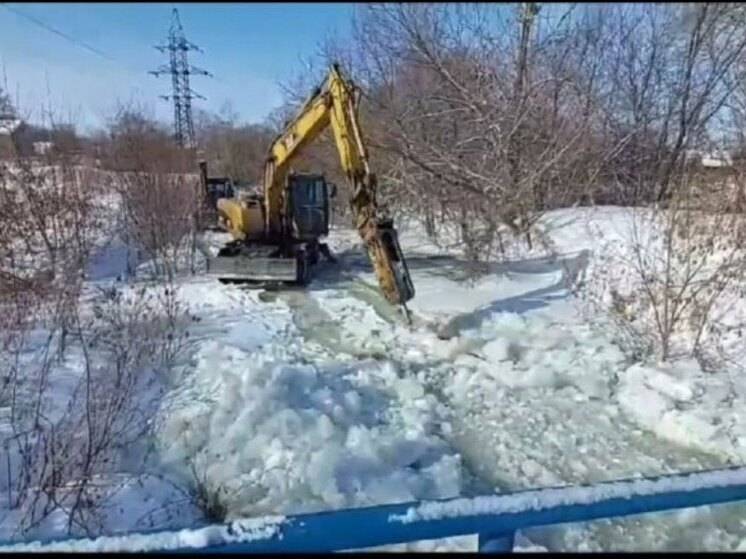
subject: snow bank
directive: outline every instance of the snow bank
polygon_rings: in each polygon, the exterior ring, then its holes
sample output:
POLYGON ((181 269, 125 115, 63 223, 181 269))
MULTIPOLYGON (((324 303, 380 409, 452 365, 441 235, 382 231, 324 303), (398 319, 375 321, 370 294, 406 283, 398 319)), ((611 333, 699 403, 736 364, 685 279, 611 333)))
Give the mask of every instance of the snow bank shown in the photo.
POLYGON ((601 206, 599 207, 584 207, 560 209, 551 211, 542 216, 539 225, 549 236, 553 244, 560 253, 584 250, 596 250, 604 243, 619 241, 629 238, 633 233, 634 215, 641 215, 642 209, 616 206, 601 206), (596 233, 600 230, 605 237, 600 238, 596 233))
MULTIPOLYGON (((712 315, 718 326, 715 336, 722 339, 707 340, 708 332, 704 333, 703 342, 715 344, 725 360, 715 370, 705 373, 693 359, 677 359, 666 364, 640 363, 628 368, 620 367, 618 371, 619 384, 615 400, 626 414, 641 427, 673 443, 707 452, 724 459, 742 463, 746 457, 746 416, 743 411, 746 398, 746 380, 741 370, 746 354, 743 348, 742 328, 746 315, 746 308, 740 295, 740 286, 734 286, 716 302, 712 315)), ((640 287, 640 279, 630 272, 632 257, 632 242, 636 239, 644 246, 650 245, 651 254, 661 249, 662 239, 656 235, 656 225, 649 210, 642 208, 603 207, 566 209, 549 212, 541 221, 560 251, 586 249, 592 253, 585 279, 597 282, 596 288, 602 300, 610 304, 609 286, 613 284, 622 295, 634 294, 640 287)), ((673 348, 684 349, 690 346, 695 334, 683 322, 672 340, 673 348)), ((635 316, 636 328, 645 330, 646 314, 633 305, 627 310, 635 316)), ((712 269, 723 255, 714 248, 705 263, 712 269)), ((598 315, 598 309, 590 308, 592 314, 598 315)))

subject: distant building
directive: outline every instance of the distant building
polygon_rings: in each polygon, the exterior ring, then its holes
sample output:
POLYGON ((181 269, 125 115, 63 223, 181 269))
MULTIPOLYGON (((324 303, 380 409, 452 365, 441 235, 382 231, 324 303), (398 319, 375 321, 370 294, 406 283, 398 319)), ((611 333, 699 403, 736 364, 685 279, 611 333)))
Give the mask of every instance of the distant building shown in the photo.
POLYGON ((53 147, 53 142, 49 141, 34 141, 33 144, 34 155, 44 155, 50 152, 53 147))
POLYGON ((698 163, 703 169, 718 169, 731 168, 734 162, 732 153, 724 150, 717 150, 708 152, 697 150, 687 150, 684 155, 685 159, 691 162, 698 163))
POLYGON ((16 154, 14 135, 23 122, 13 114, 5 113, 0 114, 0 158, 6 159, 14 157, 16 154))
POLYGON ((0 115, 0 135, 5 135, 9 136, 13 134, 18 128, 21 124, 22 121, 13 115, 0 115))
POLYGON ((706 168, 721 168, 732 167, 733 163, 733 159, 731 154, 727 152, 716 152, 714 153, 702 154, 701 161, 702 166, 706 168))

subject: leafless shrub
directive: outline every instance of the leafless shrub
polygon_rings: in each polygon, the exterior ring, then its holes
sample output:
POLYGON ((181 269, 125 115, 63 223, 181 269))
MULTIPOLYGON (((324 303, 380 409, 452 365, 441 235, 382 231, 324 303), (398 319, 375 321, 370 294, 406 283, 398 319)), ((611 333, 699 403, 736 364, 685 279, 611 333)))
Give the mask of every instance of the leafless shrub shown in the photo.
MULTIPOLYGON (((105 498, 111 496, 112 488, 106 477, 115 471, 126 450, 148 432, 152 415, 163 385, 157 373, 169 368, 188 340, 188 316, 168 288, 159 293, 143 287, 126 292, 114 288, 102 291, 92 309, 92 316, 85 317, 79 312, 75 315, 74 329, 70 334, 70 348, 81 355, 84 372, 71 389, 64 411, 51 412, 46 402, 28 402, 19 397, 14 410, 18 415, 13 422, 14 436, 9 447, 21 457, 8 477, 15 481, 11 505, 22 510, 21 532, 37 525, 53 511, 61 510, 67 515, 69 532, 100 533, 102 523, 98 513, 105 498)), ((53 390, 58 400, 60 387, 51 379, 40 396, 48 400, 53 390)))
MULTIPOLYGON (((619 7, 609 48, 603 53, 608 62, 608 83, 616 91, 603 102, 607 137, 626 140, 601 169, 600 176, 612 187, 603 194, 607 200, 630 205, 653 202, 653 207, 632 209, 632 230, 611 249, 602 253, 589 281, 601 286, 603 305, 608 306, 621 337, 638 357, 653 354, 665 360, 681 353, 703 356, 715 347, 720 317, 716 316, 723 305, 740 297, 739 286, 744 278, 744 256, 741 246, 744 231, 743 216, 731 213, 737 205, 739 186, 738 166, 719 170, 702 167, 700 156, 716 146, 722 154, 728 146, 713 140, 710 128, 716 118, 737 98, 741 57, 746 47, 746 28, 738 22, 744 11, 739 4, 699 4, 681 5, 651 5, 643 7, 619 7)), ((600 303, 596 295, 586 293, 590 299, 600 303)))
POLYGON ((218 116, 202 111, 198 112, 195 124, 196 132, 204 159, 208 161, 211 175, 226 176, 237 182, 261 183, 263 176, 263 169, 267 154, 267 150, 275 133, 269 126, 256 124, 239 124, 237 116, 229 105, 225 105, 218 116))
POLYGON ((180 269, 189 267, 194 271, 195 240, 202 194, 199 187, 199 178, 195 156, 192 151, 177 148, 163 129, 135 108, 121 109, 111 124, 108 167, 118 171, 112 187, 119 197, 118 206, 121 212, 118 233, 128 247, 134 247, 143 258, 149 260, 153 277, 166 277, 170 282, 180 269))
POLYGON ((154 277, 174 278, 178 271, 194 264, 189 249, 193 247, 196 231, 196 222, 200 199, 198 176, 191 175, 176 175, 161 173, 132 172, 121 175, 117 188, 121 198, 123 233, 128 242, 134 244, 145 258, 151 261, 154 277))
POLYGON ((0 180, 0 284, 0 402, 9 409, 10 436, 1 441, 6 460, 2 464, 9 506, 19 519, 17 528, 22 534, 44 522, 55 511, 65 512, 69 532, 95 534, 101 527, 100 504, 115 491, 110 476, 131 444, 147 431, 154 396, 145 397, 159 380, 155 372, 167 369, 184 347, 184 329, 189 320, 170 281, 162 291, 142 288, 126 295, 116 290, 96 294, 86 293, 84 281, 90 253, 102 235, 110 233, 105 225, 110 210, 101 172, 71 165, 69 159, 50 153, 45 161, 18 158, 1 167, 0 180), (60 374, 67 368, 78 369, 82 365, 80 376, 60 374), (92 307, 80 305, 84 294, 94 303, 92 307))
MULTIPOLYGON (((746 235, 746 221, 742 215, 722 211, 701 211, 692 193, 701 187, 701 176, 686 174, 664 207, 629 209, 629 232, 600 250, 585 287, 585 294, 595 311, 609 309, 620 339, 634 357, 643 358, 653 355, 662 361, 680 355, 702 356, 715 350, 722 315, 743 297, 741 286, 746 278, 746 253, 743 249, 743 241, 746 235)), ((604 239, 604 231, 600 228, 593 232, 597 239, 604 239)))
POLYGON ((4 166, 0 174, 0 197, 4 227, 0 233, 0 303, 4 310, 3 328, 4 348, 11 347, 20 352, 24 346, 27 335, 37 323, 49 330, 59 347, 48 358, 59 357, 64 350, 67 333, 71 327, 70 322, 83 284, 85 264, 92 248, 99 217, 96 200, 101 191, 84 170, 68 165, 65 159, 57 159, 46 164, 18 159, 4 166))
POLYGON ((221 523, 225 521, 228 515, 228 489, 222 484, 215 487, 211 484, 204 472, 200 473, 194 461, 189 460, 190 484, 188 491, 192 501, 202 512, 206 520, 216 523, 221 523))
POLYGON ((114 171, 133 172, 169 172, 176 173, 195 172, 195 155, 193 150, 180 148, 174 142, 167 128, 162 124, 148 117, 145 108, 135 105, 122 105, 117 108, 108 125, 107 136, 102 147, 103 153, 103 167, 114 171))
MULTIPOLYGON (((82 283, 84 266, 92 245, 95 222, 95 187, 81 182, 81 176, 63 160, 51 161, 49 165, 18 158, 4 167, 0 182, 4 223, 9 225, 0 235, 0 303, 5 311, 2 332, 3 398, 9 403, 12 438, 3 445, 9 450, 14 444, 19 458, 16 497, 8 502, 16 505, 41 500, 43 490, 36 482, 35 474, 40 469, 48 469, 50 461, 48 450, 56 434, 53 421, 49 419, 47 402, 50 396, 50 374, 55 362, 63 357, 73 330, 82 283)), ((43 507, 48 511, 55 507, 48 501, 43 507)), ((10 489, 12 473, 8 470, 7 477, 10 489)), ((12 466, 9 451, 8 469, 12 466)))

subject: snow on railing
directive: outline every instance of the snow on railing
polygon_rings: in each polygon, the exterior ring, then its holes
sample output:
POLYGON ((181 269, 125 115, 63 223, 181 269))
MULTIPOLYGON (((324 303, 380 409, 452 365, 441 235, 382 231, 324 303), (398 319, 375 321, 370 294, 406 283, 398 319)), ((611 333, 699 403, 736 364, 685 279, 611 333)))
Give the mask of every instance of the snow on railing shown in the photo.
POLYGON ((93 539, 71 539, 44 543, 37 542, 0 546, 0 552, 37 551, 167 551, 248 552, 324 552, 356 549, 457 536, 478 534, 480 551, 508 551, 512 549, 513 535, 517 530, 537 526, 575 522, 746 500, 746 468, 728 469, 599 483, 594 485, 551 488, 472 498, 388 505, 305 514, 237 520, 228 524, 176 531, 126 535, 93 539))

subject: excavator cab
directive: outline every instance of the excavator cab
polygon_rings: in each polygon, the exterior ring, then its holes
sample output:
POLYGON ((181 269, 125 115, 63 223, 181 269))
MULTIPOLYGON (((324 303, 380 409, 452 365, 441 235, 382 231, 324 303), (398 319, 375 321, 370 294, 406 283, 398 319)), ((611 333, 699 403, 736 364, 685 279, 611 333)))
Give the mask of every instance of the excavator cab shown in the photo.
POLYGON ((326 181, 324 176, 319 174, 307 174, 293 173, 288 176, 288 215, 291 216, 293 236, 300 241, 313 241, 328 234, 330 217, 330 197, 334 191, 326 181))

